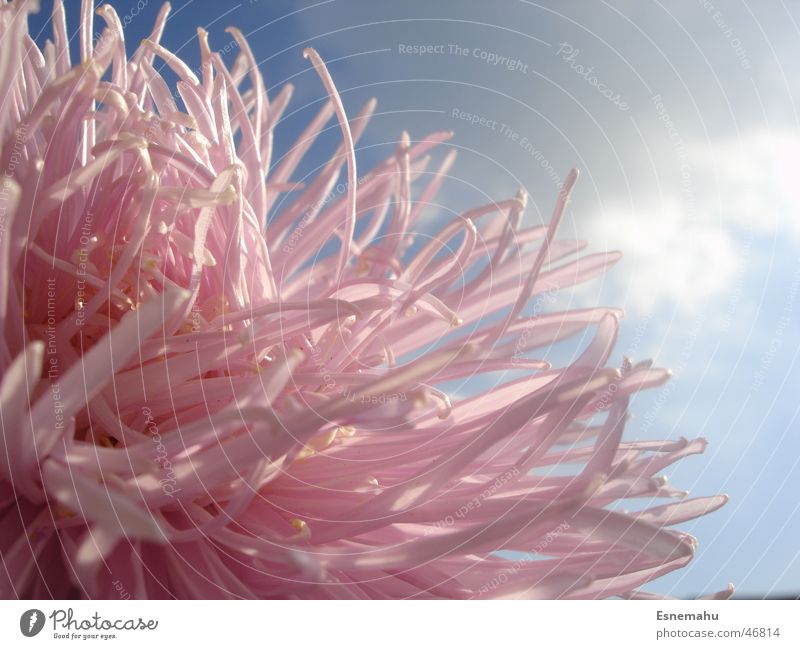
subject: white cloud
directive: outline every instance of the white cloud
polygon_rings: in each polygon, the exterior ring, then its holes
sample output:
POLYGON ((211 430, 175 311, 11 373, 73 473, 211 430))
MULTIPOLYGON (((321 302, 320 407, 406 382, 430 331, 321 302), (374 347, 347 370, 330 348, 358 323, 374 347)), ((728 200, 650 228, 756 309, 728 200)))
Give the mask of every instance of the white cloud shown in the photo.
POLYGON ((693 168, 694 187, 698 195, 698 216, 705 220, 718 221, 723 225, 731 223, 755 234, 769 235, 783 233, 800 238, 800 135, 795 131, 753 131, 741 137, 703 143, 695 142, 689 145, 688 152, 693 168))
POLYGON ((639 205, 635 212, 622 208, 612 208, 594 220, 592 245, 625 252, 621 272, 612 272, 609 278, 619 292, 623 307, 649 312, 666 301, 668 306, 690 309, 694 309, 704 301, 723 292, 736 271, 737 259, 736 245, 730 233, 716 225, 691 220, 676 201, 671 200, 661 204, 639 205))
POLYGON ((758 263, 759 244, 780 236, 800 240, 800 171, 800 136, 793 133, 754 132, 737 139, 687 143, 687 152, 691 161, 692 201, 689 206, 678 186, 671 194, 654 194, 629 206, 612 205, 591 220, 590 239, 594 246, 623 250, 626 258, 622 272, 612 273, 615 291, 631 308, 650 312, 656 305, 693 311, 709 300, 727 298, 739 288, 748 267, 758 263))

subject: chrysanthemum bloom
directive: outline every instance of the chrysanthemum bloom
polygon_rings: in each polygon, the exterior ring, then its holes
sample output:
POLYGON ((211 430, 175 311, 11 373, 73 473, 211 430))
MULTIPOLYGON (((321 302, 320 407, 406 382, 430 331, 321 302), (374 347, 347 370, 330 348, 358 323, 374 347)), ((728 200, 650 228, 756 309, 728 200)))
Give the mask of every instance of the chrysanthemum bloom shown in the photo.
POLYGON ((127 58, 121 20, 107 3, 97 10, 106 26, 95 40, 91 0, 82 2, 79 64, 71 64, 64 8, 56 1, 52 20, 55 37, 41 51, 26 31, 31 2, 0 6, 0 168, 0 359, 3 444, 0 448, 0 594, 5 597, 182 598, 638 597, 641 585, 691 561, 696 541, 670 527, 717 508, 724 497, 687 499, 658 475, 666 466, 705 447, 704 440, 623 442, 630 394, 665 382, 668 372, 644 363, 608 367, 622 312, 614 307, 530 313, 531 299, 597 276, 617 259, 616 253, 574 257, 583 244, 554 238, 577 173, 567 176, 548 226, 523 226, 524 194, 461 214, 422 240, 420 218, 449 171, 453 155, 429 172, 428 152, 450 136, 439 132, 413 143, 404 133, 389 160, 358 176, 354 147, 375 107, 371 102, 349 122, 328 71, 315 51, 305 51, 330 99, 282 158, 273 152, 273 136, 292 93, 289 85, 270 98, 242 33, 229 30, 242 52, 230 70, 199 30, 202 65, 195 71, 159 43, 169 10, 165 5, 150 36, 127 58), (310 181, 293 177, 312 143, 334 116, 343 135, 340 148, 310 181), (535 354, 573 336, 585 336, 581 353, 567 367, 552 367, 535 354), (625 498, 667 498, 669 503, 630 513, 615 505, 625 498), (443 388, 456 385, 477 393, 451 402, 443 388), (173 93, 158 70, 164 63, 180 78, 173 93))

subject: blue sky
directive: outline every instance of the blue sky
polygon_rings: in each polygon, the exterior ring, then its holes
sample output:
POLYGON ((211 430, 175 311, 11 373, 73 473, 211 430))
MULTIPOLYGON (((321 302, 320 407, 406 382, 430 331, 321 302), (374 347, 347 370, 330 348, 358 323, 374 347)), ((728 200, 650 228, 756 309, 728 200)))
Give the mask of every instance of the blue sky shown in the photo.
MULTIPOLYGON (((670 482, 697 495, 725 492, 732 498, 725 508, 687 527, 701 541, 697 558, 689 568, 661 579, 654 587, 675 596, 689 596, 735 584, 742 595, 771 595, 800 590, 800 513, 796 491, 800 481, 798 322, 800 318, 800 132, 797 115, 800 86, 793 63, 800 59, 800 2, 689 1, 529 2, 523 0, 366 2, 357 0, 220 2, 178 0, 164 42, 186 60, 197 61, 195 25, 208 27, 213 49, 233 49, 224 28, 235 24, 247 34, 270 88, 291 81, 297 88, 291 112, 276 139, 284 147, 325 97, 318 81, 301 49, 312 44, 327 61, 350 115, 374 95, 380 103, 358 155, 364 169, 391 152, 403 128, 415 136, 452 128, 460 157, 440 200, 453 211, 512 195, 521 184, 532 196, 527 218, 534 223, 550 212, 558 181, 574 165, 583 172, 561 235, 589 239, 591 251, 622 249, 626 255, 608 276, 569 297, 573 302, 614 304, 627 310, 619 351, 675 370, 670 385, 635 399, 627 437, 708 437, 707 454, 682 461, 669 475, 670 482), (422 55, 408 52, 413 45, 435 47, 422 55)), ((160 3, 115 2, 119 16, 130 15, 127 39, 133 44, 148 33, 160 3)), ((335 146, 339 133, 331 128, 326 145, 335 146)))

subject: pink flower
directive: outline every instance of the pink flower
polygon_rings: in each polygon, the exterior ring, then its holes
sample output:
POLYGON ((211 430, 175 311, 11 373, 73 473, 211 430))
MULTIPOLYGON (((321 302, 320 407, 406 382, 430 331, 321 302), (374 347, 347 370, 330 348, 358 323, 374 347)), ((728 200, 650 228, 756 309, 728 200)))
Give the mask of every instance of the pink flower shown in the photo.
POLYGON ((120 19, 108 3, 97 9, 106 26, 95 43, 91 1, 82 2, 79 64, 71 64, 62 2, 54 3, 54 39, 41 51, 27 33, 28 2, 0 6, 0 122, 2 182, 0 197, 0 358, 3 443, 0 447, 0 594, 5 597, 184 598, 637 597, 640 586, 691 561, 696 541, 670 527, 718 508, 725 497, 687 499, 657 475, 671 463, 705 448, 705 440, 622 442, 630 395, 665 382, 669 373, 646 362, 608 368, 622 313, 613 307, 529 313, 531 300, 592 278, 617 261, 617 253, 574 257, 584 244, 554 238, 578 172, 568 174, 548 226, 524 226, 525 194, 464 213, 422 239, 420 219, 454 163, 452 153, 430 172, 428 153, 451 136, 438 132, 414 142, 404 133, 392 157, 359 176, 354 148, 376 106, 372 101, 349 121, 326 67, 314 49, 305 52, 331 98, 284 156, 276 157, 272 138, 293 91, 289 85, 269 99, 252 54, 239 30, 229 30, 242 52, 230 70, 198 30, 203 64, 195 71, 159 43, 170 6, 162 8, 151 36, 128 59, 120 19), (311 181, 295 182, 296 168, 334 115, 343 136, 339 149, 311 181), (571 365, 556 368, 532 356, 559 341, 591 332, 591 340, 571 365), (627 498, 669 498, 670 503, 629 513, 609 506, 627 498), (174 93, 157 70, 157 58, 181 78, 174 93), (450 403, 444 385, 476 393, 450 403))

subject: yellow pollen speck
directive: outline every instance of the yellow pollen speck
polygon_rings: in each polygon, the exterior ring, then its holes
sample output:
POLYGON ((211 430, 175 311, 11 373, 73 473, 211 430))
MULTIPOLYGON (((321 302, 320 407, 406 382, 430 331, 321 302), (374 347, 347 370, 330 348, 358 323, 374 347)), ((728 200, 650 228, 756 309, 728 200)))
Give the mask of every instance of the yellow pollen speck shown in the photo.
POLYGON ((297 460, 303 460, 311 456, 315 453, 314 449, 307 445, 299 451, 296 457, 297 460))
POLYGON ((56 514, 57 518, 61 518, 65 519, 72 518, 76 515, 72 510, 63 505, 59 505, 56 509, 56 514))
POLYGON ((366 275, 370 268, 369 262, 363 259, 360 259, 358 265, 356 269, 356 274, 360 276, 366 275))
POLYGON ((338 434, 344 437, 354 437, 356 430, 353 426, 339 426, 338 429, 338 434))
POLYGON ((101 434, 98 441, 101 446, 107 448, 115 448, 115 447, 109 436, 106 434, 101 434))
POLYGON ((296 459, 301 460, 307 458, 329 447, 335 440, 340 429, 336 428, 316 436, 310 440, 298 454, 296 459))
POLYGON ((419 394, 413 398, 412 403, 415 408, 422 408, 427 406, 428 402, 427 397, 423 394, 419 394))
POLYGON ((290 523, 294 529, 298 532, 299 535, 306 538, 310 536, 310 529, 307 523, 300 519, 291 519, 290 523))

